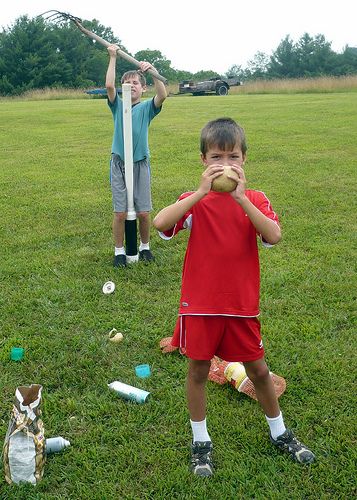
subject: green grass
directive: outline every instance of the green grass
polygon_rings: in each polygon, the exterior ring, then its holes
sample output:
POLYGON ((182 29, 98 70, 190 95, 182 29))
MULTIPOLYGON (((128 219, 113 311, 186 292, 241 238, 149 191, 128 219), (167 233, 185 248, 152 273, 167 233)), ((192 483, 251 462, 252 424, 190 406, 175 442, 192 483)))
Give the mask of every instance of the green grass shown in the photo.
POLYGON ((69 450, 48 457, 42 482, 36 487, 8 485, 0 474, 0 498, 8 500, 37 499, 206 499, 265 500, 308 499, 331 500, 356 498, 356 432, 356 217, 357 93, 285 95, 230 95, 225 98, 181 96, 167 99, 162 113, 151 124, 150 137, 154 214, 185 191, 198 188, 202 168, 199 157, 199 131, 209 119, 229 115, 245 127, 248 143, 246 170, 249 188, 263 190, 269 197, 282 223, 283 241, 273 249, 261 249, 261 322, 267 361, 271 370, 287 379, 287 388, 280 401, 285 420, 317 455, 317 464, 303 468, 277 453, 267 441, 268 429, 259 404, 227 385, 208 384, 208 425, 214 442, 216 474, 206 483, 190 476, 188 468, 190 429, 185 400, 186 359, 177 353, 161 354, 158 343, 164 337, 171 336, 177 317, 182 263, 188 235, 184 233, 171 242, 163 242, 153 228, 151 246, 157 261, 152 265, 136 264, 124 270, 112 269, 112 209, 109 182, 109 155, 112 137, 112 119, 105 100, 0 101, 1 186, 0 347, 0 439, 4 441, 16 386, 37 383, 43 384, 43 418, 47 437, 61 435, 72 442, 69 450), (146 405, 131 404, 108 391, 107 384, 116 379, 152 392, 146 405), (135 376, 136 364, 149 363, 153 375, 142 381, 135 376), (107 341, 112 327, 124 333, 124 340, 115 345, 107 341), (11 347, 24 347, 24 359, 18 363, 10 360, 11 347), (113 295, 103 295, 101 286, 110 279, 117 285, 113 295))

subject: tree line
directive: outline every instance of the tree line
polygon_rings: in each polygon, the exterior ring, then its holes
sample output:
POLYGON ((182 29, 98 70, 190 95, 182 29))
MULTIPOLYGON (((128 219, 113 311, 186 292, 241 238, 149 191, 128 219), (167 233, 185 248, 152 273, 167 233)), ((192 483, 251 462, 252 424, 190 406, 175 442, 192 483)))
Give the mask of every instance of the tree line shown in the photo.
POLYGON ((228 71, 243 80, 297 78, 309 78, 327 76, 340 76, 353 75, 357 74, 357 48, 350 47, 346 46, 341 54, 332 51, 331 46, 331 42, 328 42, 323 35, 318 35, 312 38, 307 32, 295 43, 288 34, 281 42, 271 56, 258 52, 252 60, 248 62, 247 68, 243 69, 240 65, 233 65, 228 71))
MULTIPOLYGON (((47 21, 41 17, 31 18, 23 16, 16 20, 12 26, 4 29, 0 34, 0 95, 17 95, 29 90, 51 87, 78 88, 87 88, 104 87, 108 60, 108 54, 106 48, 81 33, 73 23, 65 20, 55 23, 47 21)), ((133 55, 128 52, 119 39, 115 37, 111 29, 100 25, 96 19, 81 23, 84 27, 111 43, 115 43, 138 60, 147 60, 171 83, 178 83, 184 80, 204 80, 214 77, 233 75, 244 81, 257 79, 290 78, 325 76, 339 76, 357 74, 357 48, 346 47, 340 55, 331 50, 331 43, 325 40, 323 34, 312 37, 306 33, 295 44, 288 34, 271 56, 258 52, 245 68, 234 63, 223 76, 213 70, 195 73, 171 68, 171 62, 158 50, 142 50, 133 55)), ((132 68, 131 64, 118 57, 117 64, 117 73, 121 74, 132 68)), ((152 84, 152 77, 147 77, 148 84, 152 84)))

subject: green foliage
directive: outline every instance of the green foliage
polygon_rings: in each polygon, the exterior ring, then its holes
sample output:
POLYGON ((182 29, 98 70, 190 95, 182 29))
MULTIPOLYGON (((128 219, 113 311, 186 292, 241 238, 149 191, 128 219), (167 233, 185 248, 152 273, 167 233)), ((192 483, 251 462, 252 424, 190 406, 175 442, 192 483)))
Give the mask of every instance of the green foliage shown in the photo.
POLYGON ((159 340, 171 335, 176 321, 182 265, 188 234, 166 243, 152 230, 151 247, 157 260, 153 265, 136 264, 124 270, 113 269, 112 209, 108 170, 113 124, 105 100, 0 102, 0 141, 4 149, 0 159, 0 200, 2 208, 0 286, 0 364, 0 439, 4 441, 16 386, 37 383, 43 384, 43 419, 47 437, 61 435, 72 442, 70 449, 48 457, 43 479, 37 487, 8 485, 0 473, 1 500, 231 499, 244 500, 342 500, 356 498, 355 466, 356 462, 357 402, 355 386, 356 332, 356 204, 354 187, 356 150, 356 94, 242 95, 169 98, 150 128, 153 215, 184 192, 198 187, 202 170, 199 154, 199 130, 212 117, 231 116, 245 128, 249 145, 245 169, 249 188, 262 190, 269 196, 282 224, 283 241, 273 249, 261 249, 261 322, 267 361, 270 369, 287 380, 287 388, 280 401, 285 420, 316 454, 317 464, 303 468, 279 453, 269 444, 267 425, 258 404, 229 385, 208 384, 208 427, 214 442, 215 476, 206 483, 190 475, 188 464, 191 433, 185 399, 186 359, 177 353, 161 354, 159 340), (132 404, 109 392, 107 382, 119 380, 152 392, 147 405, 132 404), (143 381, 135 377, 135 366, 145 362, 150 364, 152 375, 143 381), (122 343, 114 345, 107 340, 113 326, 124 334, 122 343), (18 363, 10 360, 11 347, 24 347, 24 359, 18 363), (103 295, 102 285, 110 279, 117 285, 113 295, 103 295))
MULTIPOLYGON (((338 55, 331 50, 331 43, 326 41, 324 35, 318 35, 313 38, 306 33, 294 44, 289 35, 284 39, 270 58, 270 63, 265 66, 265 76, 271 78, 288 78, 311 77, 316 77, 324 75, 336 75, 349 74, 346 65, 346 59, 351 55, 347 48, 342 55, 338 55)), ((357 74, 357 60, 351 57, 352 66, 354 63, 354 68, 350 74, 357 74)))
POLYGON ((282 77, 293 76, 294 71, 297 64, 297 58, 294 49, 294 44, 289 35, 279 44, 279 45, 271 58, 270 68, 270 72, 277 77, 282 77))
POLYGON ((267 72, 268 64, 269 59, 267 55, 261 52, 258 52, 251 61, 248 61, 248 66, 245 72, 245 78, 253 80, 257 79, 261 79, 265 77, 267 72))
MULTIPOLYGON (((44 21, 41 17, 30 19, 24 15, 15 21, 14 25, 0 33, 0 95, 9 95, 20 94, 31 89, 62 86, 75 88, 104 87, 106 70, 108 63, 108 55, 105 48, 80 32, 73 22, 65 20, 55 23, 44 21)), ((270 57, 259 51, 243 70, 241 65, 233 64, 225 74, 238 77, 241 81, 250 80, 282 78, 315 77, 325 75, 337 76, 357 74, 357 48, 346 47, 342 54, 336 54, 331 49, 331 43, 326 41, 324 35, 318 35, 313 38, 306 33, 295 44, 288 34, 270 57)), ((141 50, 134 55, 136 59, 149 61, 171 83, 179 83, 185 80, 194 80, 199 81, 221 76, 213 70, 207 71, 202 70, 194 74, 190 72, 171 68, 171 61, 166 59, 160 50, 141 50)), ((108 41, 120 45, 123 50, 127 52, 119 39, 115 38, 111 29, 101 25, 94 19, 90 21, 84 21, 83 26, 108 41)), ((117 71, 119 75, 132 68, 131 64, 118 57, 117 64, 117 71)), ((148 86, 153 84, 153 77, 147 76, 148 86)))
MULTIPOLYGON (((106 70, 108 63, 108 55, 105 48, 81 33, 75 25, 67 20, 56 24, 44 21, 41 17, 30 19, 24 15, 9 29, 0 34, 0 94, 18 94, 28 90, 59 86, 84 88, 89 87, 104 86, 106 70)), ((102 27, 97 20, 90 22, 84 22, 83 26, 111 42, 119 44, 119 40, 115 38, 110 29, 102 27)), ((118 62, 118 72, 124 72, 132 66, 121 58, 118 62)))
POLYGON ((355 75, 357 72, 356 67, 357 69, 357 47, 354 48, 346 46, 346 47, 342 55, 342 61, 339 67, 335 72, 338 75, 355 75))
MULTIPOLYGON (((163 56, 161 52, 157 50, 150 50, 146 49, 148 50, 143 50, 136 53, 134 57, 139 61, 146 61, 151 63, 157 70, 160 74, 165 76, 168 79, 172 80, 174 75, 174 71, 170 68, 171 62, 170 60, 167 60, 165 56, 163 56)), ((146 75, 147 85, 151 85, 154 83, 153 79, 150 75, 146 75)))
POLYGON ((70 69, 62 55, 55 52, 55 47, 53 41, 46 36, 44 23, 42 19, 36 20, 30 20, 25 16, 18 19, 11 31, 1 33, 0 44, 0 93, 12 93, 19 92, 52 84, 65 84, 69 77, 70 69))
POLYGON ((241 65, 233 64, 228 70, 224 76, 227 77, 231 76, 237 78, 238 78, 243 81, 245 77, 245 74, 243 69, 241 65))
POLYGON ((193 80, 194 76, 192 75, 194 74, 188 71, 178 70, 176 71, 175 72, 175 77, 173 80, 174 83, 180 83, 186 80, 193 80))
POLYGON ((193 75, 193 79, 196 81, 202 81, 209 80, 212 78, 220 78, 220 76, 218 73, 211 70, 205 71, 201 70, 203 71, 198 72, 193 75))
POLYGON ((331 50, 331 43, 326 41, 324 35, 318 35, 313 38, 309 34, 305 33, 296 43, 291 38, 289 34, 285 37, 270 57, 266 54, 261 52, 257 52, 252 60, 248 62, 247 68, 243 69, 240 65, 233 65, 226 74, 233 74, 238 77, 243 81, 252 80, 268 79, 305 78, 314 78, 322 76, 333 76, 352 75, 357 74, 357 48, 346 47, 342 54, 337 54, 331 50))

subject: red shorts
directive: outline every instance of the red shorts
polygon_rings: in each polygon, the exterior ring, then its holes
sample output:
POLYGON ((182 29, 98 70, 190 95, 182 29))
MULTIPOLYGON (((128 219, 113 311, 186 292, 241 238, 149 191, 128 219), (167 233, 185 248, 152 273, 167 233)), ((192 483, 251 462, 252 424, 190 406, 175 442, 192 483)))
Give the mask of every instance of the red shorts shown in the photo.
POLYGON ((184 315, 179 317, 175 329, 171 343, 172 345, 183 349, 187 357, 199 360, 211 360, 215 355, 226 361, 251 361, 259 359, 264 356, 264 352, 263 345, 260 333, 260 323, 257 317, 248 318, 244 317, 225 316, 184 315))

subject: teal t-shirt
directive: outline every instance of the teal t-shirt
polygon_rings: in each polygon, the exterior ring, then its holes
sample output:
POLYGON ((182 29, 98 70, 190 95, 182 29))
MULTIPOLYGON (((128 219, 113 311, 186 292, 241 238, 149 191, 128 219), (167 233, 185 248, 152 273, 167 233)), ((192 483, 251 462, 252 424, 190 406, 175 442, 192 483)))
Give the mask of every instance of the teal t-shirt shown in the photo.
MULTIPOLYGON (((149 147, 148 146, 148 131, 150 123, 155 116, 161 111, 162 107, 156 108, 155 109, 154 98, 148 100, 139 102, 132 107, 132 130, 133 152, 133 163, 150 157, 149 147)), ((108 99, 108 104, 112 112, 114 123, 114 132, 112 146, 112 153, 118 154, 124 162, 125 161, 124 154, 123 123, 123 102, 117 95, 113 105, 108 99)))

